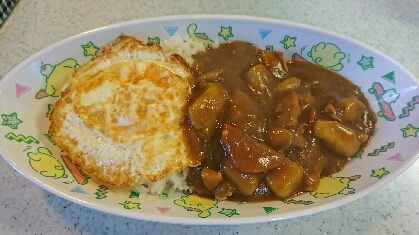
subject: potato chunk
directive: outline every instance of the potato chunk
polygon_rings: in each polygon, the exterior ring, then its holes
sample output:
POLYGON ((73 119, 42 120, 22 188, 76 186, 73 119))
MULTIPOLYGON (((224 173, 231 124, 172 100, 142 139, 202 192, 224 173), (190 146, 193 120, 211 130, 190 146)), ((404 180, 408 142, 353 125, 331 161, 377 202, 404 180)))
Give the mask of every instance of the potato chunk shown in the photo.
POLYGON ((265 185, 272 191, 281 199, 285 199, 291 197, 293 193, 297 190, 302 180, 303 176, 303 171, 300 166, 294 162, 290 161, 291 160, 286 159, 281 166, 275 169, 272 169, 267 172, 264 181, 265 185))
POLYGON ((286 79, 285 79, 278 83, 277 87, 276 85, 276 89, 277 91, 281 91, 292 90, 298 88, 300 84, 301 80, 295 77, 291 77, 286 79))
POLYGON ((217 199, 224 199, 229 196, 233 195, 235 189, 233 185, 228 181, 224 180, 214 191, 214 197, 217 199))
POLYGON ((189 106, 188 113, 191 123, 199 132, 202 137, 206 138, 210 138, 213 134, 221 116, 227 103, 226 98, 226 92, 220 84, 216 83, 209 83, 208 86, 204 92, 189 106))
POLYGON ((366 107, 358 98, 354 97, 343 98, 342 103, 344 108, 343 111, 343 117, 345 121, 353 122, 358 116, 363 114, 363 113, 366 109, 366 107))
POLYGON ((346 157, 350 157, 357 153, 358 149, 359 151, 360 144, 357 133, 352 129, 336 121, 328 121, 319 119, 315 123, 314 128, 314 132, 317 137, 323 140, 326 146, 336 153, 346 157))
POLYGON ((221 78, 222 72, 223 74, 223 69, 219 68, 217 68, 203 74, 198 77, 198 80, 204 80, 208 82, 215 82, 220 80, 221 78))
POLYGON ((368 140, 369 139, 368 135, 360 131, 356 131, 358 139, 360 143, 361 144, 362 144, 368 140))
POLYGON ((203 180, 204 184, 209 190, 213 190, 217 188, 221 183, 223 180, 223 178, 221 172, 217 171, 207 168, 203 168, 201 171, 201 176, 203 180))
POLYGON ((274 83, 276 79, 271 72, 267 69, 261 64, 259 64, 250 68, 248 72, 245 74, 244 78, 247 83, 252 91, 257 102, 261 105, 263 110, 268 110, 270 106, 273 95, 274 89, 274 83))
POLYGON ((264 66, 272 72, 272 74, 278 78, 283 78, 287 71, 286 63, 285 62, 283 58, 283 53, 278 51, 272 52, 273 53, 266 51, 263 50, 259 55, 261 61, 264 66))
POLYGON ((281 127, 277 127, 279 128, 274 128, 268 131, 267 134, 267 141, 277 149, 277 150, 282 151, 286 149, 292 145, 294 134, 291 130, 281 127))
POLYGON ((241 172, 234 168, 230 161, 227 160, 222 163, 221 169, 223 173, 230 183, 234 186, 235 192, 236 193, 244 196, 253 194, 259 184, 259 178, 257 174, 245 174, 241 172))
POLYGON ((276 125, 279 126, 287 127, 292 126, 296 126, 298 123, 298 118, 301 114, 301 110, 299 102, 299 98, 298 94, 294 91, 286 91, 280 96, 277 109, 278 117, 276 121, 276 125))

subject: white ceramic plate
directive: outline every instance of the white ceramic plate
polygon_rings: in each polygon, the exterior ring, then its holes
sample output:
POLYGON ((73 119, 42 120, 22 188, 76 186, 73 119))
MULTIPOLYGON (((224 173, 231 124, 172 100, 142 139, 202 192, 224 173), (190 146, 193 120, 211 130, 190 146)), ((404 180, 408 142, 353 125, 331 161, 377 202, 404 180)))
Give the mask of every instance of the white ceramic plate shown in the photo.
POLYGON ((389 57, 370 47, 351 39, 313 27, 284 21, 243 16, 203 15, 189 15, 137 20, 98 29, 69 38, 44 49, 24 61, 3 78, 0 84, 0 145, 1 155, 16 169, 31 181, 47 190, 71 201, 91 208, 114 214, 138 219, 183 224, 232 224, 262 222, 301 216, 318 212, 342 205, 366 195, 388 183, 400 174, 418 157, 419 113, 419 101, 418 80, 407 70, 389 57), (77 66, 91 59, 103 44, 110 42, 122 33, 138 37, 142 41, 152 41, 161 42, 172 35, 188 36, 204 43, 223 42, 240 39, 252 42, 264 49, 284 51, 286 59, 304 59, 321 65, 338 72, 350 79, 361 88, 379 117, 376 133, 370 145, 345 167, 343 172, 321 180, 329 185, 324 190, 311 193, 307 193, 289 200, 247 204, 225 201, 210 200, 180 193, 166 194, 140 199, 139 195, 131 192, 121 192, 105 187, 82 173, 65 159, 60 156, 60 151, 47 134, 48 120, 48 112, 60 94, 50 87, 66 78, 77 66))

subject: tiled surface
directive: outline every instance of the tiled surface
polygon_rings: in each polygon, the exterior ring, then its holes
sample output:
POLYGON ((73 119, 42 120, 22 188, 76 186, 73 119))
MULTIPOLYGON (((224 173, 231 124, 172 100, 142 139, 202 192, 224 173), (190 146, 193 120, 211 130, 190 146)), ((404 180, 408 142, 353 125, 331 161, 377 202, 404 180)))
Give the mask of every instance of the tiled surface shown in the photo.
MULTIPOLYGON (((415 0, 394 1, 390 0, 353 1, 315 0, 276 1, 268 0, 258 4, 251 0, 218 1, 171 1, 157 0, 141 1, 122 0, 118 1, 102 0, 87 1, 83 0, 56 0, 52 1, 38 0, 21 0, 0 30, 0 79, 23 60, 37 51, 67 37, 102 26, 133 19, 176 14, 235 14, 261 16, 288 20, 307 24, 334 31, 361 41, 378 49, 401 63, 419 78, 419 47, 417 41, 419 37, 419 2, 415 0)), ((191 226, 164 224, 128 219, 85 208, 60 198, 32 184, 7 164, 4 160, 0 158, 0 234, 240 234, 419 234, 419 227, 417 223, 419 216, 419 163, 415 163, 404 173, 388 185, 365 197, 349 204, 318 214, 287 220, 260 224, 221 226, 191 226)))
POLYGON ((5 21, 10 15, 16 5, 19 1, 20 0, 0 0, 0 27, 2 26, 5 21))

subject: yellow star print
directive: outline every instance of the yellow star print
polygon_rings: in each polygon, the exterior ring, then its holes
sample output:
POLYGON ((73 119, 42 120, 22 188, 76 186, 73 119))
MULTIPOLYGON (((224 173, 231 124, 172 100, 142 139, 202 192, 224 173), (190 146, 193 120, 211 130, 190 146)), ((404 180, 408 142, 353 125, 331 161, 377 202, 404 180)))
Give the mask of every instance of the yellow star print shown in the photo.
POLYGON ((96 54, 100 49, 100 48, 95 46, 90 40, 87 45, 81 45, 84 50, 83 54, 84 54, 85 57, 90 56, 96 56, 96 54))
POLYGON ((403 128, 399 129, 403 132, 403 137, 406 138, 411 136, 416 137, 417 137, 417 133, 419 132, 419 128, 412 126, 414 125, 409 124, 405 127, 407 128, 403 128))
POLYGON ((381 168, 376 170, 372 170, 372 175, 371 173, 370 177, 375 177, 380 179, 384 177, 384 176, 389 174, 390 172, 384 169, 386 168, 384 167, 381 168))
POLYGON ((129 210, 132 209, 141 209, 140 207, 140 203, 137 203, 129 201, 124 201, 123 203, 119 203, 119 204, 124 206, 124 208, 129 210))
POLYGON ((287 49, 291 47, 296 47, 296 44, 295 43, 297 39, 296 37, 291 37, 288 35, 286 35, 282 41, 280 41, 284 46, 285 49, 287 49))
POLYGON ((231 26, 225 27, 221 26, 221 30, 218 34, 221 38, 222 36, 224 40, 227 41, 230 37, 234 37, 234 35, 232 33, 232 28, 231 26))

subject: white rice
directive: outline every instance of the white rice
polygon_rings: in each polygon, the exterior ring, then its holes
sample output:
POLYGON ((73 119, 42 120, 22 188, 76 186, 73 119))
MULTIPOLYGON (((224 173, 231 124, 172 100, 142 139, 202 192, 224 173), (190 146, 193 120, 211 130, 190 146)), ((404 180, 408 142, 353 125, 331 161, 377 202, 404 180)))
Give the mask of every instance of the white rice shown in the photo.
POLYGON ((133 187, 132 190, 140 194, 140 198, 145 198, 149 194, 153 194, 158 195, 162 193, 172 193, 177 190, 189 190, 190 188, 186 182, 186 178, 188 173, 188 169, 184 169, 184 170, 179 172, 173 173, 169 175, 165 178, 156 182, 150 182, 141 176, 137 186, 133 187))
MULTIPOLYGON (((136 186, 133 187, 132 190, 140 194, 140 198, 146 198, 148 194, 152 194, 157 195, 164 193, 172 193, 177 190, 190 190, 190 188, 187 184, 186 179, 188 172, 187 168, 179 172, 173 173, 169 175, 163 179, 156 182, 151 182, 142 176, 136 186)), ((178 54, 182 56, 190 66, 193 62, 192 55, 197 53, 201 51, 205 51, 206 49, 202 43, 196 42, 189 38, 185 36, 184 37, 176 35, 164 40, 161 46, 168 57, 171 54, 178 54)), ((219 44, 216 40, 211 47, 217 48, 219 44)))
MULTIPOLYGON (((188 37, 186 36, 174 35, 168 39, 164 39, 162 44, 161 45, 164 50, 166 53, 166 55, 174 54, 178 54, 182 56, 186 61, 188 64, 192 65, 193 61, 192 55, 196 54, 196 53, 201 51, 205 51, 206 48, 205 48, 204 44, 194 41, 188 37)), ((218 41, 215 41, 212 46, 213 48, 217 48, 219 44, 218 45, 218 41)))

